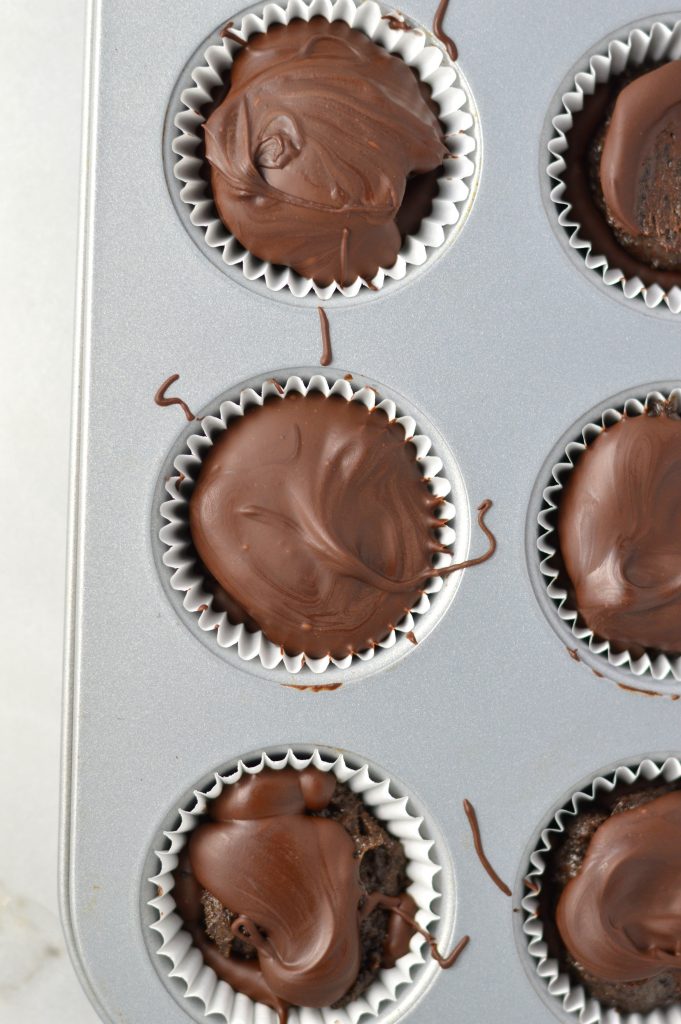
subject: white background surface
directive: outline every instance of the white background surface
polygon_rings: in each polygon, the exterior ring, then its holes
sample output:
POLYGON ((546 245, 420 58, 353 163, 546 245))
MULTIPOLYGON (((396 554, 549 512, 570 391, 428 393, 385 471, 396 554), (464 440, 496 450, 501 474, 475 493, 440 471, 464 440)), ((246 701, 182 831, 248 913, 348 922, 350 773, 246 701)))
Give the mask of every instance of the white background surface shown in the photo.
POLYGON ((73 328, 79 185, 85 0, 0 0, 0 94, 3 98, 2 183, 0 194, 0 413, 4 441, 0 525, 4 537, 0 592, 1 693, 0 732, 0 1023, 7 1024, 94 1024, 98 1019, 79 986, 64 947, 57 911, 57 848, 62 648, 73 328))

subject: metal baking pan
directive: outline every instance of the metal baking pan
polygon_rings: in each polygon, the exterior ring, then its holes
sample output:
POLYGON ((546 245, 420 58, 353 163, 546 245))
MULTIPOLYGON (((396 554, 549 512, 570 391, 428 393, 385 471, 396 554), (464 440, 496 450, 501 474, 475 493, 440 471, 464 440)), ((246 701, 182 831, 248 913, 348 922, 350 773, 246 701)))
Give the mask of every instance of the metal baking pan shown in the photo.
MULTIPOLYGON (((332 303, 333 369, 405 398, 443 437, 461 471, 471 511, 486 496, 495 501, 489 520, 500 542, 493 560, 464 574, 451 605, 428 636, 406 656, 385 661, 330 693, 301 692, 252 673, 199 642, 167 597, 153 540, 159 475, 179 443, 183 423, 178 409, 159 409, 151 400, 161 380, 178 371, 182 395, 199 411, 246 380, 317 364, 321 345, 314 301, 280 301, 223 273, 188 236, 169 193, 163 166, 162 130, 175 85, 193 51, 239 8, 212 0, 179 2, 95 0, 91 13, 79 339, 75 400, 70 589, 65 697, 61 871, 63 921, 75 965, 100 1016, 111 1024, 173 1024, 201 1018, 199 1008, 161 980, 149 942, 150 857, 162 827, 187 792, 244 753, 299 744, 349 751, 400 780, 440 837, 452 873, 443 873, 443 908, 449 900, 457 934, 471 933, 471 944, 453 971, 438 975, 407 1014, 410 1024, 447 1020, 543 1024, 552 1014, 535 990, 514 935, 527 850, 542 820, 578 781, 606 765, 678 748, 680 704, 619 689, 630 678, 600 678, 570 657, 535 596, 524 544, 548 458, 567 429, 617 392, 645 393, 650 382, 676 382, 680 325, 671 314, 619 299, 581 268, 556 229, 545 168, 549 121, 568 71, 604 37, 652 13, 637 0, 597 8, 583 0, 565 10, 533 0, 518 8, 491 0, 456 0, 447 21, 480 114, 484 156, 479 192, 461 235, 431 267, 381 296, 332 303), (501 876, 516 887, 511 902, 492 885, 476 858, 461 802, 465 796, 476 805, 489 857, 501 876)), ((421 25, 431 25, 434 3, 412 0, 399 8, 421 25)))

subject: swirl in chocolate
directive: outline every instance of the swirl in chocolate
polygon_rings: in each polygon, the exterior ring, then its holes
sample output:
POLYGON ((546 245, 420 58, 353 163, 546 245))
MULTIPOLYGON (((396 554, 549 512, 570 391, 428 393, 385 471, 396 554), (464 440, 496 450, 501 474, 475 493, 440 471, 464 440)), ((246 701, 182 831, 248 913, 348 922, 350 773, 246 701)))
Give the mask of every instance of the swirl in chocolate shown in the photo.
POLYGON ((564 943, 577 962, 594 977, 616 982, 632 982, 653 977, 671 967, 681 969, 681 792, 673 792, 633 809, 614 814, 598 827, 591 840, 579 872, 564 889, 557 907, 557 924, 564 943))
POLYGON ((366 892, 359 873, 363 855, 382 842, 380 825, 373 819, 363 824, 376 835, 355 840, 339 821, 325 815, 338 787, 334 774, 309 767, 303 771, 267 769, 227 787, 208 807, 209 820, 195 828, 176 873, 174 896, 178 910, 207 963, 237 990, 276 1009, 281 1022, 286 1021, 288 1006, 326 1007, 338 1002, 352 989, 360 971, 363 952, 361 926, 377 908, 389 912, 378 965, 390 967, 407 952, 415 929, 425 936, 438 963, 450 967, 465 944, 463 940, 449 957, 442 957, 432 937, 415 922, 416 903, 404 893, 390 897, 379 891, 366 892), (210 907, 221 931, 228 930, 226 956, 211 942, 202 924, 201 905, 210 907), (234 950, 235 942, 240 944, 244 956, 234 950), (364 844, 363 852, 356 845, 356 840, 364 844))
POLYGON ((651 265, 672 270, 681 268, 681 177, 678 172, 681 159, 681 61, 674 60, 636 78, 619 92, 605 136, 600 163, 600 178, 607 214, 611 224, 622 235, 620 242, 651 265))
POLYGON ((369 411, 362 403, 314 393, 270 399, 235 419, 206 456, 190 504, 190 530, 196 550, 207 571, 268 638, 291 654, 304 652, 308 657, 342 657, 378 644, 417 602, 432 569, 433 554, 445 550, 434 533, 441 523, 436 514, 442 499, 432 495, 422 474, 413 445, 405 440, 404 430, 380 409, 369 411))
POLYGON ((673 653, 681 651, 681 420, 663 410, 660 415, 626 416, 602 432, 585 450, 567 480, 560 503, 557 524, 560 551, 580 616, 595 635, 636 654, 647 648, 673 653))
POLYGON ((398 219, 408 180, 439 168, 448 152, 427 86, 422 86, 409 66, 345 23, 316 17, 309 22, 298 20, 251 37, 235 58, 228 94, 205 123, 206 156, 210 164, 213 195, 220 217, 244 247, 258 258, 290 267, 321 285, 349 284, 359 277, 371 282, 379 267, 392 267, 403 241, 398 219))

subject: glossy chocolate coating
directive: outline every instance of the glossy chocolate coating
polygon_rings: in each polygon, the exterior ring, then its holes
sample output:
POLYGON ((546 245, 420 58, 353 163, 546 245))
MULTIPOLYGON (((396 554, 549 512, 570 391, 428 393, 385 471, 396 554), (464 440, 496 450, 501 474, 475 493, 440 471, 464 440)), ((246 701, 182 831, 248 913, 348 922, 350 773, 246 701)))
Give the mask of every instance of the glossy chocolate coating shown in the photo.
POLYGON ((638 655, 645 648, 670 653, 681 652, 681 419, 665 413, 626 417, 604 431, 585 450, 567 480, 559 505, 557 526, 560 550, 579 614, 594 634, 638 655))
MULTIPOLYGON (((411 916, 416 910, 413 900, 399 891, 392 897, 377 893, 367 894, 361 875, 363 861, 375 848, 383 849, 384 865, 380 873, 392 877, 391 889, 401 875, 404 856, 400 847, 364 809, 362 819, 355 822, 357 797, 348 796, 349 806, 343 810, 345 787, 338 787, 334 774, 309 768, 301 772, 287 769, 244 776, 209 804, 207 821, 196 828, 180 861, 173 892, 178 910, 208 965, 237 990, 276 1009, 284 1021, 288 1005, 323 1007, 336 1003, 351 990, 361 968, 363 923, 386 899, 411 916), (227 945, 216 946, 207 936, 201 907, 211 912, 211 934, 215 940, 215 920, 228 913, 227 945), (390 845, 399 851, 396 868, 386 870, 386 857, 396 859, 390 845), (328 816, 332 799, 338 819, 328 816), (354 836, 344 827, 343 820, 353 827, 354 836), (242 948, 232 948, 234 939, 242 948)), ((373 972, 406 954, 414 929, 393 914, 384 928, 383 948, 373 972)))
POLYGON ((590 841, 578 873, 565 887, 558 904, 556 918, 562 940, 578 964, 592 976, 612 982, 635 982, 652 978, 672 968, 681 970, 681 792, 672 792, 637 807, 612 815, 597 828, 590 841))
POLYGON ((266 637, 292 654, 342 657, 380 642, 416 603, 432 567, 433 554, 442 549, 434 533, 439 521, 434 514, 440 501, 431 494, 417 462, 414 447, 405 441, 404 431, 380 410, 369 411, 362 403, 314 393, 269 399, 262 407, 253 407, 240 419, 234 419, 205 458, 190 504, 190 530, 202 564, 239 607, 262 629, 266 637))
POLYGON ((613 179, 617 179, 618 171, 614 164, 613 153, 621 147, 614 145, 618 138, 617 132, 611 135, 608 159, 604 162, 604 152, 614 113, 620 98, 628 88, 669 66, 665 65, 649 65, 626 71, 597 86, 593 94, 585 96, 583 110, 575 113, 573 126, 567 136, 569 148, 566 154, 565 199, 571 206, 571 218, 581 225, 580 235, 591 242, 593 253, 605 255, 611 267, 620 269, 627 278, 639 277, 647 286, 657 284, 666 289, 681 285, 681 266, 677 261, 679 236, 676 228, 666 234, 656 228, 666 224, 668 228, 676 222, 672 202, 679 189, 672 150, 678 143, 671 140, 668 132, 662 131, 655 143, 655 130, 643 133, 653 145, 648 147, 648 156, 640 166, 637 157, 632 157, 634 164, 621 172, 631 180, 639 168, 640 199, 643 203, 639 210, 640 227, 635 234, 619 226, 617 220, 617 202, 613 190, 613 179), (609 191, 611 208, 604 194, 604 187, 609 191))
POLYGON ((247 250, 259 258, 289 267, 322 285, 351 283, 359 276, 370 282, 380 266, 391 268, 402 244, 402 235, 397 221, 408 180, 440 167, 447 153, 441 128, 431 104, 427 87, 422 87, 409 66, 342 21, 328 22, 319 16, 308 22, 297 20, 252 37, 234 59, 229 92, 205 123, 205 142, 214 198, 220 217, 247 250))
POLYGON ((652 266, 673 270, 681 268, 681 61, 672 61, 634 79, 619 93, 605 135, 600 164, 600 179, 608 218, 622 245, 652 266))

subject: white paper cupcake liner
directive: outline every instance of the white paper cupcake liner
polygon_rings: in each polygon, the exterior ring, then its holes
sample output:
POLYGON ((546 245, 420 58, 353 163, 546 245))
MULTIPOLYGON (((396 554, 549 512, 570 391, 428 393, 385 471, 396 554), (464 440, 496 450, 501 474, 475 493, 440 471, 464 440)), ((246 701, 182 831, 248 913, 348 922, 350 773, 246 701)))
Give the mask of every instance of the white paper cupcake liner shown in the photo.
POLYGON ((674 313, 681 313, 681 288, 674 286, 667 290, 659 284, 647 285, 638 277, 628 277, 603 254, 594 247, 581 223, 575 218, 571 204, 565 199, 566 187, 563 177, 567 167, 566 158, 570 143, 570 132, 574 124, 574 116, 583 109, 586 96, 592 95, 597 86, 620 74, 628 68, 635 68, 647 61, 659 62, 681 58, 681 20, 669 25, 657 21, 644 31, 639 28, 632 29, 625 40, 614 39, 609 42, 604 52, 591 55, 586 66, 576 74, 570 90, 561 96, 563 111, 551 120, 556 133, 547 144, 552 158, 546 171, 556 183, 550 194, 553 202, 560 210, 558 222, 569 234, 569 246, 581 252, 587 268, 601 274, 603 282, 609 286, 620 286, 626 298, 641 298, 650 309, 663 303, 674 313))
POLYGON ((205 49, 204 62, 190 73, 195 86, 181 92, 182 107, 173 120, 179 133, 171 147, 178 158, 173 173, 182 182, 181 199, 191 208, 190 223, 203 229, 207 246, 222 250, 222 258, 228 266, 240 266, 248 281, 261 280, 271 292, 287 289, 298 298, 311 293, 324 300, 338 292, 350 298, 369 285, 380 290, 386 279, 402 280, 412 268, 420 266, 450 237, 472 192, 468 182, 477 171, 473 155, 476 145, 473 114, 474 104, 461 78, 435 39, 418 30, 407 32, 390 28, 381 8, 372 0, 357 4, 352 0, 310 0, 289 0, 286 5, 268 3, 259 15, 250 12, 234 21, 232 30, 247 39, 275 25, 321 16, 329 21, 345 21, 388 51, 399 56, 418 73, 420 80, 430 86, 445 133, 445 142, 455 159, 446 160, 446 174, 441 177, 430 215, 423 220, 416 235, 407 237, 392 267, 380 268, 370 283, 359 278, 345 288, 335 283, 323 287, 289 269, 255 257, 240 244, 219 218, 208 182, 202 176, 203 161, 201 154, 204 116, 197 112, 210 101, 213 91, 221 86, 241 45, 226 37, 205 49))
MULTIPOLYGON (((176 829, 164 833, 166 844, 157 852, 159 871, 149 880, 160 894, 148 903, 157 912, 157 919, 149 926, 163 938, 157 953, 171 962, 170 977, 182 979, 186 987, 185 996, 200 999, 207 1015, 216 1015, 233 1024, 276 1024, 277 1016, 273 1010, 234 990, 207 965, 184 927, 173 898, 174 872, 178 865, 180 852, 205 813, 209 801, 219 796, 225 786, 234 784, 246 774, 257 774, 267 767, 278 771, 288 767, 301 771, 310 766, 332 773, 354 793, 358 794, 389 833, 400 840, 408 860, 407 871, 410 882, 407 891, 419 906, 415 918, 423 928, 430 929, 439 919, 432 906, 439 895, 433 881, 442 868, 431 859, 434 842, 423 835, 423 818, 412 815, 408 809, 408 798, 394 796, 389 778, 375 779, 376 771, 366 766, 352 768, 341 754, 332 762, 316 749, 308 756, 300 756, 290 748, 284 758, 273 758, 264 752, 256 765, 239 761, 233 772, 224 776, 216 774, 212 785, 205 791, 195 791, 193 806, 179 809, 180 821, 176 829)), ((399 991, 412 982, 415 971, 429 959, 426 941, 416 933, 412 938, 409 951, 391 969, 383 969, 366 992, 343 1009, 290 1008, 288 1024, 355 1024, 361 1017, 375 1017, 388 1003, 397 1001, 399 991)))
MULTIPOLYGON (((173 589, 184 593, 183 605, 187 612, 197 615, 200 628, 206 632, 214 632, 217 644, 224 648, 235 648, 240 658, 248 662, 257 657, 265 668, 272 669, 282 664, 289 673, 299 673, 305 666, 315 673, 322 673, 332 665, 346 670, 354 659, 370 661, 378 650, 393 648, 399 636, 413 631, 416 617, 428 611, 433 597, 443 589, 444 579, 438 576, 427 579, 417 604, 376 646, 339 659, 327 657, 318 659, 308 658, 304 652, 293 655, 287 654, 260 631, 249 632, 245 625, 232 623, 226 613, 213 608, 214 597, 205 584, 205 576, 198 562, 189 531, 189 501, 206 454, 234 417, 242 417, 249 407, 260 406, 269 398, 283 398, 293 392, 305 395, 311 391, 362 403, 367 409, 381 409, 404 430, 405 437, 415 448, 417 462, 432 494, 443 499, 435 514, 446 524, 434 531, 439 542, 451 548, 456 536, 452 524, 456 508, 445 499, 451 493, 451 483, 442 475, 443 463, 438 456, 431 454, 432 442, 426 435, 416 433, 417 424, 411 416, 400 416, 394 402, 388 399, 380 400, 373 388, 363 387, 356 389, 345 379, 329 382, 323 375, 315 375, 306 384, 300 377, 291 376, 283 386, 267 379, 258 392, 250 387, 241 393, 239 402, 225 401, 220 407, 218 415, 204 417, 199 431, 187 438, 185 451, 173 461, 178 474, 166 481, 165 488, 171 499, 161 504, 161 514, 167 524, 160 529, 159 538, 168 549, 163 556, 163 563, 174 571, 170 581, 173 589)), ((441 552, 435 555, 434 568, 443 568, 453 563, 453 554, 441 552)))
POLYGON ((626 1014, 605 1006, 589 995, 583 986, 575 982, 555 958, 551 957, 544 935, 544 928, 540 915, 540 896, 548 855, 553 848, 557 838, 564 833, 569 822, 582 812, 601 794, 610 793, 616 788, 632 785, 641 779, 650 782, 662 778, 666 783, 681 779, 681 762, 675 756, 658 763, 647 758, 634 766, 620 766, 604 775, 596 775, 587 787, 575 792, 542 832, 536 848, 530 857, 530 867, 526 875, 525 883, 529 893, 520 901, 524 916, 523 930, 528 942, 528 951, 545 993, 554 998, 558 1004, 580 1024, 681 1024, 681 1005, 674 1005, 645 1014, 626 1014))
POLYGON ((565 447, 565 458, 552 467, 551 476, 554 482, 543 490, 544 505, 538 516, 539 533, 537 546, 541 556, 540 569, 545 579, 548 594, 556 606, 557 613, 569 626, 576 641, 587 646, 590 651, 603 657, 613 667, 629 669, 636 676, 649 676, 659 681, 671 676, 675 681, 681 681, 681 657, 671 658, 664 653, 652 652, 636 656, 628 651, 614 651, 609 641, 597 638, 581 619, 577 610, 571 606, 568 592, 560 582, 561 564, 558 539, 556 531, 556 514, 564 486, 577 461, 586 448, 606 428, 621 420, 623 416, 633 417, 668 402, 681 413, 681 389, 675 389, 665 394, 655 391, 648 393, 644 401, 631 397, 621 407, 604 409, 599 421, 587 423, 581 430, 581 440, 572 441, 565 447))

